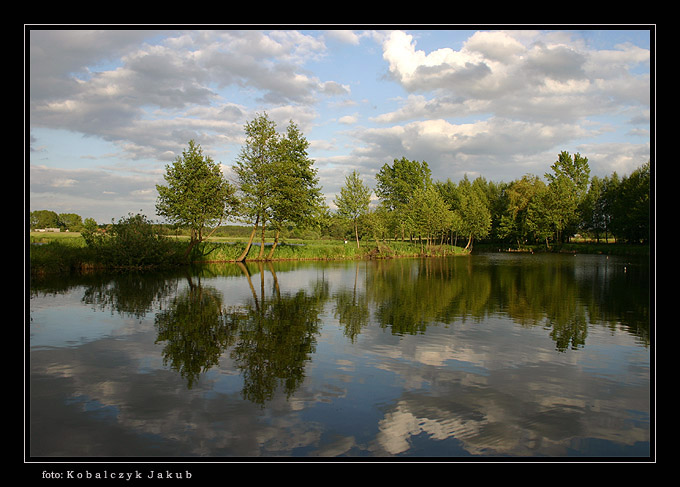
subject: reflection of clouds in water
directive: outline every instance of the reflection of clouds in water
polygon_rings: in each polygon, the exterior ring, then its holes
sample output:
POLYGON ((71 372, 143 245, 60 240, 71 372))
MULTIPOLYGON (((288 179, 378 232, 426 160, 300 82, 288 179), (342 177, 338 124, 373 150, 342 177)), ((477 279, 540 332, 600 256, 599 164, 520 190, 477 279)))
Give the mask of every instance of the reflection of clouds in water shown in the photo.
POLYGON ((256 408, 240 397, 241 380, 235 380, 229 388, 222 385, 233 380, 233 365, 225 355, 218 368, 205 376, 189 391, 175 372, 159 368, 139 373, 139 360, 144 357, 157 363, 162 361, 159 350, 154 344, 155 332, 142 339, 139 333, 134 340, 105 339, 83 344, 76 353, 68 349, 46 350, 32 354, 32 372, 35 378, 32 389, 33 400, 50 409, 49 419, 31 423, 33 429, 42 432, 43 442, 32 444, 33 455, 39 455, 42 447, 53 448, 50 438, 61 442, 65 437, 79 440, 69 441, 65 455, 80 456, 99 455, 184 455, 195 456, 216 455, 239 456, 290 455, 294 448, 318 446, 322 431, 318 424, 304 421, 290 411, 310 405, 278 398, 270 403, 267 410, 256 408), (59 397, 72 398, 64 404, 59 403, 59 397), (116 412, 102 417, 101 412, 106 410, 116 412), (42 384, 49 385, 49 390, 43 389, 42 384))
POLYGON ((382 417, 373 448, 376 454, 418 454, 415 437, 425 434, 430 440, 454 442, 453 448, 471 455, 560 456, 568 454, 573 445, 590 441, 612 442, 622 447, 650 441, 648 424, 630 422, 631 411, 648 411, 648 355, 637 346, 635 337, 621 333, 614 342, 605 328, 591 329, 588 348, 564 353, 556 353, 554 343, 542 327, 519 327, 508 317, 490 316, 481 321, 471 319, 448 324, 432 323, 424 334, 385 337, 385 330, 374 323, 364 328, 353 352, 354 357, 376 369, 393 373, 394 381, 406 391, 382 417), (603 358, 602 350, 612 350, 612 342, 617 349, 617 355, 603 358), (591 375, 595 364, 609 374, 591 375), (626 387, 632 387, 628 393, 621 390, 626 387))
POLYGON ((419 416, 409 409, 409 405, 404 402, 400 402, 393 411, 386 414, 379 424, 380 431, 376 437, 376 441, 389 455, 395 455, 407 452, 410 448, 409 439, 422 433, 427 434, 432 440, 445 440, 449 438, 454 438, 460 440, 477 435, 482 425, 480 421, 470 418, 459 417, 442 420, 440 416, 433 418, 419 416))
MULTIPOLYGON (((34 398, 42 396, 51 403, 42 402, 42 406, 52 411, 48 416, 61 418, 56 421, 39 421, 32 424, 42 437, 59 438, 78 436, 83 441, 45 448, 45 452, 68 450, 65 454, 82 455, 216 455, 239 456, 290 455, 297 448, 313 449, 319 446, 322 427, 317 423, 304 421, 293 411, 306 409, 313 402, 331 402, 345 391, 325 389, 315 396, 301 399, 304 393, 290 401, 278 393, 262 410, 240 396, 243 382, 229 353, 222 353, 218 365, 206 373, 189 389, 176 372, 166 367, 154 320, 157 316, 149 309, 148 315, 130 319, 123 313, 104 313, 120 329, 126 329, 127 333, 101 334, 79 342, 77 348, 34 351, 32 358, 33 377, 42 377, 35 382, 42 385, 49 376, 52 391, 33 389, 34 398), (65 404, 59 403, 59 397, 77 398, 65 404), (104 417, 94 411, 116 411, 104 417), (110 438, 100 442, 96 437, 110 438)), ((219 291, 213 292, 213 286, 203 286, 203 293, 219 296, 220 291, 234 305, 251 301, 253 295, 241 276, 220 276, 209 281, 219 291)), ((290 288, 296 290, 318 280, 319 273, 313 268, 297 276, 299 283, 290 288)), ((260 277, 265 277, 266 295, 272 295, 272 275, 266 271, 256 276, 258 295, 260 277)), ((91 317, 92 310, 76 299, 76 308, 91 317)), ((79 326, 78 332, 92 332, 91 327, 79 326)), ((181 291, 189 286, 182 280, 181 291)), ((202 279, 193 279, 196 286, 202 279)), ((33 448, 42 448, 37 442, 33 448)))
MULTIPOLYGON (((240 396, 243 380, 229 352, 188 391, 178 374, 164 367, 151 312, 144 318, 97 312, 98 326, 67 327, 57 344, 65 348, 33 350, 31 357, 32 371, 39 379, 31 392, 36 404, 43 402, 48 412, 38 425, 46 438, 79 438, 69 446, 83 455, 118 450, 123 454, 258 456, 373 454, 377 455, 422 454, 421 447, 454 455, 566 455, 570 448, 584 452, 593 441, 626 445, 649 442, 649 355, 635 336, 599 325, 589 326, 587 347, 558 353, 548 332, 549 324, 523 327, 501 312, 451 313, 449 322, 428 321, 426 330, 410 333, 411 328, 396 329, 376 315, 380 280, 366 280, 367 269, 378 264, 361 262, 320 267, 315 264, 290 265, 287 272, 277 270, 278 282, 266 266, 263 272, 253 266, 251 275, 258 301, 276 297, 276 284, 283 297, 322 282, 328 284, 331 298, 319 306, 321 323, 316 350, 304 364, 305 380, 289 397, 277 393, 262 410, 240 396), (370 311, 351 341, 338 317, 338 305, 345 294, 370 311), (59 398, 72 397, 70 403, 59 402, 59 398)), ((201 279, 204 288, 215 288, 224 297, 224 306, 239 309, 253 300, 253 293, 242 274, 201 279)), ((36 342, 48 343, 43 319, 54 300, 48 298, 32 311, 37 329, 36 342)), ((438 298, 427 306, 439 310, 442 297, 438 298)), ((433 288, 425 287, 420 295, 427 296, 433 288)), ((410 275, 414 266, 403 269, 410 275)), ((459 295, 451 294, 454 305, 459 295)))
MULTIPOLYGON (((648 391, 633 388, 622 396, 619 385, 604 379, 592 379, 573 366, 543 364, 495 370, 483 377, 473 373, 422 366, 417 374, 422 380, 423 387, 406 392, 380 420, 376 443, 389 454, 419 454, 411 450, 413 438, 424 433, 432 440, 460 442, 464 451, 471 455, 548 456, 564 456, 573 445, 594 440, 614 443, 623 447, 649 441, 649 431, 643 413, 638 414, 640 422, 636 424, 634 410, 645 411, 650 407, 639 397, 648 397, 648 391)), ((416 379, 408 381, 412 385, 416 384, 416 379)))

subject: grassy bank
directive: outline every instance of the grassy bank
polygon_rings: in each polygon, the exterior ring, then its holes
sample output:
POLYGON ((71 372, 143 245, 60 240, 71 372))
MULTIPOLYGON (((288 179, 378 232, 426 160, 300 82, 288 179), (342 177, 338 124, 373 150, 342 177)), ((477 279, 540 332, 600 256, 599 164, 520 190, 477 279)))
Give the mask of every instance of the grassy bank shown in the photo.
MULTIPOLYGON (((463 248, 449 246, 423 247, 418 243, 394 241, 378 245, 375 241, 364 241, 358 249, 354 242, 294 239, 280 243, 275 250, 271 261, 313 260, 342 260, 375 259, 468 254, 463 248)), ((75 233, 65 234, 31 233, 29 247, 31 272, 35 274, 81 271, 107 268, 96 253, 86 245, 82 237, 75 233)), ((246 247, 246 239, 220 237, 209 240, 200 244, 191 255, 191 262, 235 262, 246 247)), ((167 260, 168 265, 176 265, 187 246, 187 239, 183 237, 168 237, 171 242, 171 253, 167 260)), ((248 262, 258 260, 260 244, 253 244, 247 258, 248 262)), ((267 243, 262 258, 266 258, 271 248, 267 243)))
POLYGON ((32 273, 56 273, 83 270, 96 267, 96 255, 88 248, 80 235, 75 233, 59 233, 51 234, 37 233, 31 232, 29 244, 30 269, 32 273))
MULTIPOLYGON (((297 240, 280 243, 276 248, 271 260, 275 261, 296 260, 344 260, 412 257, 424 255, 460 255, 466 253, 463 249, 451 246, 435 247, 421 249, 420 244, 405 242, 391 242, 387 243, 365 242, 358 248, 355 243, 317 240, 297 240)), ((201 245, 202 255, 194 255, 194 261, 235 261, 245 248, 245 242, 229 242, 209 241, 201 245)), ((254 244, 249 252, 248 260, 259 260, 260 244, 254 244)), ((266 243, 262 259, 266 259, 272 246, 266 243)))
MULTIPOLYGON (((374 241, 362 241, 359 249, 352 241, 346 243, 342 241, 291 239, 278 244, 271 261, 381 259, 428 256, 467 255, 467 251, 459 247, 447 246, 423 247, 417 242, 390 241, 379 245, 374 241)), ((109 268, 94 250, 88 247, 79 233, 31 233, 29 249, 31 273, 38 274, 83 271, 109 268)), ((191 262, 235 262, 246 247, 246 238, 220 237, 201 243, 191 257, 191 262)), ((551 252, 617 255, 630 255, 649 256, 650 246, 603 243, 592 243, 576 242, 551 247, 551 252)), ((182 257, 188 243, 186 237, 168 237, 171 243, 168 257, 164 264, 173 267, 185 261, 182 257)), ((475 251, 517 251, 497 244, 475 244, 475 251)), ((257 261, 260 248, 256 242, 252 247, 248 256, 247 261, 257 261)), ((523 251, 546 252, 545 246, 524 247, 523 251)), ((266 259, 271 247, 267 243, 263 254, 266 259)))

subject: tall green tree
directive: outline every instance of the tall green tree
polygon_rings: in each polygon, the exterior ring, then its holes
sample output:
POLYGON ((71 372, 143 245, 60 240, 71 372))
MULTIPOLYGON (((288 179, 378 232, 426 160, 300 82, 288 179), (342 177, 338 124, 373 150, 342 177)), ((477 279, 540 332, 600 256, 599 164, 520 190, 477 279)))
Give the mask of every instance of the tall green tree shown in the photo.
POLYGON ((551 213, 553 217, 553 224, 556 234, 556 240, 561 241, 564 237, 565 232, 573 233, 581 220, 582 208, 587 194, 590 177, 590 169, 588 163, 588 159, 577 153, 572 157, 568 152, 563 151, 558 155, 558 159, 551 167, 553 173, 546 173, 545 177, 548 181, 548 189, 552 192, 551 201, 551 213))
POLYGON ((317 170, 313 167, 314 161, 309 158, 307 151, 309 143, 294 122, 290 121, 285 136, 280 138, 277 155, 272 172, 274 183, 271 190, 270 215, 271 224, 275 230, 275 239, 267 258, 271 260, 277 245, 281 229, 287 225, 306 227, 318 220, 324 206, 322 193, 318 183, 317 170))
POLYGON ((534 189, 536 190, 534 194, 529 201, 526 218, 526 225, 527 231, 531 234, 533 239, 537 241, 544 241, 547 249, 549 245, 550 238, 555 236, 554 226, 557 218, 554 214, 554 210, 556 206, 554 202, 555 193, 550 191, 547 185, 543 185, 537 184, 534 189))
POLYGON ((183 150, 182 155, 177 157, 173 164, 166 166, 165 185, 157 185, 158 196, 156 206, 157 214, 165 217, 171 223, 188 227, 190 231, 190 242, 184 254, 187 258, 194 247, 207 238, 216 230, 220 223, 232 214, 236 206, 234 195, 235 189, 226 179, 222 173, 219 164, 205 154, 199 144, 191 140, 187 149, 183 150))
POLYGON ((526 175, 519 179, 509 184, 505 191, 505 200, 506 198, 505 210, 500 217, 500 221, 498 227, 498 236, 510 240, 515 241, 519 249, 525 241, 531 237, 529 218, 529 210, 530 206, 541 192, 545 190, 545 183, 536 176, 532 175, 526 175))
POLYGON ((389 209, 394 209, 409 203, 413 193, 417 189, 424 189, 432 183, 431 175, 431 171, 428 165, 425 161, 412 161, 403 157, 400 159, 395 159, 392 165, 384 164, 380 170, 376 175, 376 195, 385 202, 389 209))
POLYGON ((605 228, 605 238, 615 235, 616 219, 614 215, 617 213, 617 196, 619 193, 621 185, 621 179, 615 170, 610 176, 604 178, 603 185, 603 189, 598 204, 602 207, 603 217, 605 228))
POLYGON ((462 231, 469 237, 465 249, 471 249, 475 238, 482 238, 488 235, 491 227, 491 215, 485 195, 480 190, 483 185, 470 183, 466 175, 459 183, 459 195, 461 203, 460 212, 462 219, 462 231))
POLYGON ((340 195, 333 200, 338 209, 338 213, 345 219, 352 222, 356 240, 357 248, 359 248, 358 222, 361 217, 369 213, 371 190, 366 186, 358 173, 354 171, 345 178, 345 184, 341 189, 340 195))
POLYGON ((457 245, 457 238, 459 234, 463 229, 463 219, 461 215, 461 209, 462 205, 461 196, 458 185, 450 179, 448 179, 444 182, 434 182, 435 187, 445 202, 448 209, 451 212, 450 217, 450 225, 448 229, 451 236, 450 241, 451 245, 457 245))
POLYGON ((406 219, 404 215, 408 212, 411 199, 415 191, 419 189, 423 190, 432 184, 431 171, 426 161, 413 161, 403 158, 394 160, 392 165, 384 164, 376 175, 376 194, 388 210, 394 214, 392 221, 397 224, 396 230, 400 232, 403 240, 407 229, 405 225, 406 219))
POLYGON ((590 170, 587 158, 580 155, 580 153, 575 153, 573 157, 566 151, 562 151, 558 156, 558 160, 551 166, 553 173, 546 173, 546 177, 549 183, 550 183, 561 177, 565 177, 573 186, 578 200, 582 199, 587 192, 590 179, 590 170))
MULTIPOLYGON (((453 214, 445 200, 441 194, 434 185, 430 185, 425 188, 420 188, 415 190, 412 198, 412 204, 409 209, 408 216, 411 222, 411 227, 417 231, 420 235, 425 237, 426 244, 430 246, 436 236, 441 236, 443 232, 449 229, 453 223, 453 214)), ((421 239, 421 252, 422 250, 422 237, 421 239)))
POLYGON ((264 113, 259 115, 253 120, 246 123, 245 127, 246 141, 239 154, 233 168, 237 178, 237 184, 240 200, 240 209, 239 216, 242 221, 252 225, 251 235, 243 252, 237 260, 241 261, 246 260, 259 225, 261 228, 261 245, 258 258, 262 258, 264 250, 264 239, 266 226, 272 201, 275 197, 273 189, 275 184, 275 175, 274 171, 279 149, 279 136, 276 131, 276 124, 264 113))
POLYGON ((281 230, 286 226, 308 227, 320 215, 323 204, 321 190, 318 184, 317 170, 313 166, 314 162, 308 155, 309 143, 294 122, 290 121, 285 134, 279 134, 275 123, 265 112, 245 125, 246 143, 242 148, 234 166, 241 202, 241 219, 253 226, 249 240, 244 251, 237 260, 242 261, 246 259, 258 228, 261 233, 258 259, 264 259, 265 239, 266 228, 275 230, 275 239, 266 259, 271 259, 276 248, 281 230))
POLYGON ((631 243, 647 242, 650 238, 651 203, 650 205, 651 180, 650 163, 647 162, 627 176, 623 177, 617 187, 612 189, 613 196, 612 201, 611 221, 612 230, 617 236, 631 243))
POLYGON ((604 179, 594 176, 591 181, 587 194, 582 205, 581 223, 580 226, 582 230, 596 238, 599 243, 600 237, 606 232, 606 220, 604 212, 603 200, 602 196, 605 188, 605 184, 604 179))

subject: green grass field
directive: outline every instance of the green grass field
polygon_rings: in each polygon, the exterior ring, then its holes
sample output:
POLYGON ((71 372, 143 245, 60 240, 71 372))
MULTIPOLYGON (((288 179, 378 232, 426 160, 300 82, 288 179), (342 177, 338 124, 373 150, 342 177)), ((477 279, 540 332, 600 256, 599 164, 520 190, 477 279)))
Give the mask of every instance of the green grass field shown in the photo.
MULTIPOLYGON (((271 261, 384 259, 405 257, 467 255, 468 251, 462 248, 448 245, 441 246, 423 247, 417 242, 386 241, 379 244, 372 240, 363 240, 358 249, 354 241, 330 240, 282 239, 275 250, 271 261)), ((91 270, 107 268, 94 250, 88 247, 79 233, 75 232, 49 233, 31 232, 29 240, 30 269, 33 274, 91 270)), ((242 253, 248 239, 244 237, 214 237, 200 244, 191 258, 192 262, 234 262, 242 253)), ((576 253, 604 253, 614 255, 649 255, 650 246, 603 243, 575 242, 554 247, 551 251, 558 251, 576 253)), ((174 242, 172 246, 175 255, 181 255, 186 248, 188 237, 171 236, 167 238, 174 242)), ((260 243, 255 241, 246 260, 251 261, 258 260, 260 243)), ((476 244, 475 249, 482 251, 498 251, 499 244, 476 244)), ((264 259, 268 256, 272 239, 268 238, 265 244, 264 259)), ((538 252, 546 250, 538 244, 534 250, 538 252)))
MULTIPOLYGON (((441 246, 423 247, 418 243, 395 241, 377 243, 372 240, 361 241, 359 249, 353 241, 286 239, 279 242, 272 257, 272 261, 291 260, 344 260, 413 257, 424 255, 463 255, 467 253, 464 249, 447 245, 441 246)), ((48 273, 103 268, 93 250, 88 248, 79 233, 48 233, 30 232, 30 270, 35 273, 48 273)), ((240 237, 216 237, 201 243, 199 251, 192 255, 193 262, 234 262, 245 248, 247 239, 240 237)), ((254 242, 246 260, 258 260, 260 247, 259 242, 254 242)), ((187 237, 168 237, 176 242, 178 252, 185 248, 187 237)), ((265 242, 264 259, 269 255, 271 239, 265 242)))

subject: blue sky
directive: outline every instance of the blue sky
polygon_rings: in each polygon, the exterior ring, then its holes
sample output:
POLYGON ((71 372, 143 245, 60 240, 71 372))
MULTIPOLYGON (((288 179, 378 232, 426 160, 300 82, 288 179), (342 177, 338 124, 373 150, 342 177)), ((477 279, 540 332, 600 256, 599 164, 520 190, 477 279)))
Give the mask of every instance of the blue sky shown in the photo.
POLYGON ((651 159, 651 31, 645 27, 542 30, 531 26, 507 30, 450 28, 383 30, 376 28, 349 30, 236 29, 200 30, 127 29, 103 26, 102 30, 30 28, 25 48, 29 56, 26 74, 30 146, 28 180, 30 211, 44 209, 90 217, 102 224, 139 211, 155 220, 156 184, 162 184, 165 169, 193 139, 216 161, 220 162, 227 177, 243 142, 243 125, 265 111, 281 130, 293 119, 311 144, 309 152, 319 172, 320 182, 329 204, 351 170, 357 170, 372 189, 375 175, 382 165, 403 157, 429 163, 436 180, 483 177, 490 181, 509 182, 528 173, 543 177, 561 151, 578 152, 589 159, 592 176, 625 175, 651 159))

